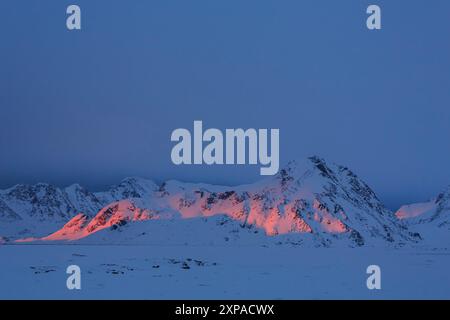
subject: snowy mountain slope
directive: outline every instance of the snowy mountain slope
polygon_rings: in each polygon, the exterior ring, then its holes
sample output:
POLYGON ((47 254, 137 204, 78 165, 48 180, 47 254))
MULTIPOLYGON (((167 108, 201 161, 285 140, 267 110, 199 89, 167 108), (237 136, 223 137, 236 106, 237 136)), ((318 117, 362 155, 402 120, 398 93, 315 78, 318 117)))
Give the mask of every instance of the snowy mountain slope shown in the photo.
POLYGON ((77 240, 107 228, 117 229, 119 227, 131 222, 154 220, 163 218, 167 219, 173 217, 172 215, 163 214, 152 209, 143 208, 147 202, 139 198, 133 198, 111 203, 99 211, 97 215, 90 220, 90 217, 83 214, 79 214, 72 218, 64 227, 50 235, 42 239, 45 240, 77 240))
POLYGON ((435 198, 428 202, 412 204, 403 206, 395 213, 397 217, 406 223, 410 229, 420 233, 429 244, 437 245, 449 242, 450 238, 450 186, 435 198))
POLYGON ((8 238, 27 237, 35 235, 42 235, 55 228, 59 227, 76 213, 76 209, 70 201, 65 191, 48 184, 40 183, 35 185, 18 185, 6 190, 0 191, 0 208, 2 220, 0 224, 0 235, 8 238))
POLYGON ((73 214, 83 213, 89 216, 93 216, 107 203, 100 199, 94 194, 90 192, 78 184, 74 184, 64 189, 65 196, 68 201, 71 205, 73 209, 70 215, 73 216, 73 214))
POLYGON ((0 222, 8 222, 19 221, 23 219, 11 209, 4 201, 0 199, 0 222))
POLYGON ((60 228, 70 219, 79 214, 83 214, 89 217, 93 217, 104 207, 114 201, 134 197, 148 197, 157 187, 154 183, 148 180, 136 178, 127 178, 117 185, 104 192, 94 193, 90 192, 76 183, 63 189, 48 184, 40 183, 33 185, 17 185, 6 190, 0 190, 0 236, 13 239, 20 237, 40 237, 60 228))
POLYGON ((28 185, 17 185, 1 193, 1 198, 6 205, 23 219, 28 218, 33 218, 37 220, 44 220, 50 218, 63 220, 69 218, 73 212, 74 208, 68 200, 63 190, 60 189, 48 184, 40 183, 32 186, 28 185))
POLYGON ((260 246, 269 245, 272 237, 267 237, 263 231, 251 226, 244 227, 237 221, 232 219, 226 215, 217 215, 210 217, 199 217, 187 219, 160 219, 144 220, 137 223, 128 223, 124 222, 94 233, 76 242, 79 244, 108 244, 147 245, 166 246, 170 245, 181 246, 223 246, 239 244, 240 245, 256 245, 260 246))
POLYGON ((450 187, 442 192, 435 198, 428 202, 412 204, 403 206, 395 213, 398 218, 406 221, 409 225, 428 224, 433 224, 440 228, 445 228, 450 229, 450 187))
MULTIPOLYGON (((117 200, 103 208, 90 222, 78 216, 61 229, 43 240, 78 240, 107 229, 120 229, 130 233, 128 240, 136 227, 119 228, 130 222, 153 220, 170 220, 181 225, 188 225, 182 220, 225 215, 243 228, 252 228, 269 236, 280 238, 284 235, 299 235, 301 239, 309 239, 319 246, 331 246, 335 241, 344 242, 351 246, 361 246, 367 244, 389 243, 398 245, 419 240, 419 235, 412 233, 395 217, 393 213, 385 208, 368 186, 347 168, 332 164, 328 164, 320 158, 313 157, 303 161, 290 163, 276 175, 254 184, 232 187, 228 187, 167 181, 158 187, 148 180, 133 178, 124 180, 121 184, 108 193, 95 196, 105 200, 117 200)), ((227 238, 225 234, 218 233, 220 238, 227 238)))
POLYGON ((113 202, 133 198, 151 198, 158 187, 154 182, 150 180, 137 177, 130 177, 122 180, 120 184, 111 187, 108 191, 104 192, 98 192, 94 194, 96 198, 106 205, 113 202))

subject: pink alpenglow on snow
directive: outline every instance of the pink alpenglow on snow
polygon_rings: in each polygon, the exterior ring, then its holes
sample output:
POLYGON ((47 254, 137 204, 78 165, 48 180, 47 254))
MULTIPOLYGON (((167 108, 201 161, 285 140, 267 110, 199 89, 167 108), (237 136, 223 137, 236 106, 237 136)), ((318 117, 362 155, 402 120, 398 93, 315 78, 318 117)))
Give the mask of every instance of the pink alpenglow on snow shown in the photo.
POLYGON ((396 213, 397 218, 402 219, 407 219, 417 217, 422 215, 434 209, 435 209, 436 206, 434 202, 430 201, 431 202, 419 203, 418 203, 407 205, 402 206, 396 213))
MULTIPOLYGON (((103 203, 103 207, 94 215, 81 211, 60 229, 39 239, 44 241, 79 240, 105 230, 128 232, 128 227, 144 221, 150 222, 144 226, 163 225, 168 234, 177 229, 176 225, 191 225, 182 221, 199 221, 224 216, 230 221, 234 221, 236 228, 227 231, 233 236, 244 230, 255 230, 250 233, 258 234, 260 229, 268 238, 284 235, 302 235, 320 245, 327 245, 344 238, 353 246, 360 246, 370 242, 400 243, 416 241, 416 236, 408 231, 391 211, 385 208, 370 188, 352 172, 345 167, 328 163, 317 157, 312 157, 304 161, 292 161, 274 176, 252 184, 232 187, 195 183, 186 183, 171 180, 158 185, 148 180, 136 178, 128 178, 119 185, 106 192, 91 194, 87 191, 77 193, 77 207, 90 208, 103 203), (83 194, 89 199, 89 205, 84 205, 83 194), (168 221, 168 224, 152 222, 151 220, 168 221)), ((229 239, 231 235, 227 234, 218 237, 222 239, 229 239)), ((107 233, 106 238, 118 233, 107 233)), ((220 226, 222 222, 212 219, 220 226)), ((134 236, 124 237, 128 240, 134 236)), ((148 229, 141 232, 147 234, 148 229)))

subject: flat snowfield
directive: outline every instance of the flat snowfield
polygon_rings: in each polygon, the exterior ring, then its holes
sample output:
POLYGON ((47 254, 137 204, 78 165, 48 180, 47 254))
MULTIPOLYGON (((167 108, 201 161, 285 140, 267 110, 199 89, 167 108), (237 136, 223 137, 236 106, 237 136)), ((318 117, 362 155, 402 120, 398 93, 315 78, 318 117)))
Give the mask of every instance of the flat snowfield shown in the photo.
POLYGON ((450 299, 450 252, 443 250, 393 249, 344 249, 322 248, 240 246, 236 247, 202 246, 138 246, 34 245, 0 245, 0 299, 7 299, 450 299), (78 265, 81 269, 81 290, 68 290, 66 286, 66 268, 70 265, 78 265), (368 290, 366 284, 368 266, 373 264, 381 266, 381 290, 368 290))

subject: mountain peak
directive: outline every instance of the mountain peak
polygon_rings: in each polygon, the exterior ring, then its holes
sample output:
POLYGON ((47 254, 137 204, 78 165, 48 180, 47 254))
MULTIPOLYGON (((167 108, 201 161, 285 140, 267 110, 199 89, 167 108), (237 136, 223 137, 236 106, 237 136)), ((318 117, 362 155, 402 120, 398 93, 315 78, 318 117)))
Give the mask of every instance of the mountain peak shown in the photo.
POLYGON ((276 175, 253 184, 232 187, 195 183, 186 183, 175 181, 169 181, 159 186, 150 180, 137 177, 129 177, 104 192, 91 193, 77 184, 70 186, 63 190, 52 187, 33 189, 32 194, 22 199, 2 197, 3 203, 17 213, 16 208, 25 212, 39 213, 43 217, 51 218, 56 212, 65 215, 66 220, 75 217, 60 230, 54 233, 51 239, 80 239, 108 228, 139 221, 158 219, 176 221, 194 218, 208 219, 213 216, 224 215, 244 228, 252 228, 263 231, 269 236, 293 235, 302 239, 306 236, 316 244, 322 246, 328 246, 338 240, 345 240, 352 246, 358 246, 379 241, 399 244, 416 239, 378 199, 375 194, 365 183, 346 167, 329 163, 316 155, 300 161, 291 161, 276 175), (37 196, 33 192, 39 189, 52 190, 37 196))

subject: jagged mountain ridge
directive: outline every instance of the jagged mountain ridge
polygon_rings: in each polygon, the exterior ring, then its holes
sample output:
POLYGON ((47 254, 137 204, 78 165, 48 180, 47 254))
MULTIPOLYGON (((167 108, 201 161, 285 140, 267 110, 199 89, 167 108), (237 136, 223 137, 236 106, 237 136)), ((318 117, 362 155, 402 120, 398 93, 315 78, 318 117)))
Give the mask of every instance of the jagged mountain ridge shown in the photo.
POLYGON ((148 180, 136 178, 125 179, 122 183, 103 193, 89 193, 78 186, 72 188, 70 203, 73 207, 78 206, 79 212, 72 210, 70 214, 82 213, 67 223, 63 228, 44 238, 44 240, 76 240, 84 238, 105 229, 117 229, 133 221, 154 220, 171 220, 193 218, 207 218, 213 216, 224 215, 239 223, 242 228, 261 230, 271 237, 289 234, 306 235, 319 245, 327 246, 338 240, 343 240, 354 246, 379 242, 400 244, 418 240, 419 236, 410 232, 394 215, 391 211, 387 210, 368 186, 346 167, 327 163, 318 157, 312 157, 304 161, 292 161, 276 175, 253 184, 234 187, 228 187, 167 181, 159 186, 148 180), (92 212, 96 205, 102 205, 106 203, 93 218, 92 212))
POLYGON ((76 215, 82 213, 89 218, 94 217, 102 208, 115 201, 133 196, 150 196, 150 192, 158 187, 149 180, 134 177, 125 179, 119 184, 111 187, 108 191, 93 193, 77 184, 61 189, 49 184, 43 183, 28 185, 19 184, 5 190, 0 190, 0 236, 13 237, 15 235, 26 236, 41 236, 61 226, 76 215), (154 187, 151 191, 146 188, 154 187))

